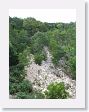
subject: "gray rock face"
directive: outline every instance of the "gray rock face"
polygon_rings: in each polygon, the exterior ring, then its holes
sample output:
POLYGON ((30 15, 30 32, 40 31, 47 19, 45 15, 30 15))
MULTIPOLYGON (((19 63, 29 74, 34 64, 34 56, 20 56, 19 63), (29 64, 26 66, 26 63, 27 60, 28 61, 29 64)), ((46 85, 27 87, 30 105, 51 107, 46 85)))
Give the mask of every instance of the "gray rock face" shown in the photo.
POLYGON ((53 64, 51 58, 52 60, 52 57, 47 47, 44 48, 44 49, 47 55, 47 59, 46 61, 42 61, 42 62, 41 66, 40 66, 34 62, 34 58, 32 55, 31 62, 28 67, 25 68, 27 72, 27 74, 26 79, 30 80, 32 82, 33 86, 34 89, 43 91, 44 92, 47 88, 47 87, 50 83, 57 82, 64 82, 65 86, 67 89, 67 90, 69 93, 72 99, 76 97, 76 82, 70 78, 59 68, 55 68, 53 64))

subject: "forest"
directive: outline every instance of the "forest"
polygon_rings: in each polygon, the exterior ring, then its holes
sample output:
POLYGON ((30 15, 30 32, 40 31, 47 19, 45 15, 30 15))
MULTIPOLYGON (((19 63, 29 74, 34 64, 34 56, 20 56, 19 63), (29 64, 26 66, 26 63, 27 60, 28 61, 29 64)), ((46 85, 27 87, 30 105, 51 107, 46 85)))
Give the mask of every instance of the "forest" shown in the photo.
POLYGON ((17 17, 9 17, 9 92, 10 98, 15 99, 62 99, 75 98, 76 90, 76 39, 76 22, 64 23, 59 22, 55 23, 52 23, 42 22, 31 17, 26 18, 22 19, 17 17))

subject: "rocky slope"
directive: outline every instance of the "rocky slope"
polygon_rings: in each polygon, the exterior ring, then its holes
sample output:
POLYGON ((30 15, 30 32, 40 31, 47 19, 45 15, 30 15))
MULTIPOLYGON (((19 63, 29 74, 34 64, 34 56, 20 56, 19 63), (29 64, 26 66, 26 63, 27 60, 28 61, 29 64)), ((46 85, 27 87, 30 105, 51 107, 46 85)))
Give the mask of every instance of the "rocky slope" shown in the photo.
POLYGON ((47 47, 44 47, 45 53, 46 51, 47 59, 46 61, 42 61, 42 62, 41 66, 40 66, 34 62, 34 57, 32 54, 29 65, 25 68, 27 72, 27 74, 26 79, 30 80, 32 82, 33 86, 34 89, 41 90, 43 93, 47 88, 47 87, 50 83, 57 82, 63 82, 65 83, 65 87, 68 88, 67 90, 69 93, 71 97, 72 98, 76 98, 76 84, 75 80, 73 80, 67 75, 59 68, 55 68, 53 64, 51 58, 52 60, 52 57, 47 47))

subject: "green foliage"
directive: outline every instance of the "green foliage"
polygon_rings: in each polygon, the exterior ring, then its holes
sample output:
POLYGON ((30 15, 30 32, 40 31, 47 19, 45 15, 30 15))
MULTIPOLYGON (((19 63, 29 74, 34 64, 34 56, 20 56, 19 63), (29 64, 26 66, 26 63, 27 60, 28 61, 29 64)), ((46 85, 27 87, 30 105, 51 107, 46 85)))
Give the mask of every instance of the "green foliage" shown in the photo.
POLYGON ((34 58, 35 58, 35 63, 41 65, 42 60, 45 60, 46 58, 44 54, 36 54, 34 58))
POLYGON ((32 86, 31 82, 27 80, 24 80, 20 83, 19 83, 18 87, 20 92, 27 92, 28 93, 32 91, 32 86))
POLYGON ((9 48, 9 64, 10 66, 18 64, 18 56, 16 51, 13 46, 11 42, 10 41, 9 48))
POLYGON ((53 58, 52 60, 54 64, 57 64, 60 59, 65 55, 65 52, 60 48, 58 49, 56 49, 52 52, 53 58))
POLYGON ((49 45, 50 49, 51 52, 53 57, 52 60, 55 65, 57 65, 59 60, 64 56, 65 56, 65 53, 63 49, 59 44, 56 39, 55 41, 55 39, 56 38, 51 38, 50 41, 49 45))
POLYGON ((50 99, 67 99, 69 95, 67 91, 65 89, 64 83, 62 82, 58 83, 54 83, 50 84, 47 88, 47 91, 45 93, 47 98, 50 99))
POLYGON ((16 17, 12 17, 14 18, 9 17, 9 23, 10 23, 9 27, 12 29, 16 29, 21 30, 23 27, 23 19, 18 18, 16 17))
POLYGON ((36 19, 29 17, 31 18, 25 18, 23 21, 23 26, 26 31, 27 29, 28 34, 30 35, 28 36, 33 36, 36 32, 40 31, 41 32, 46 32, 48 28, 47 27, 44 23, 41 22, 36 20, 36 19))
POLYGON ((19 90, 19 86, 18 86, 20 81, 21 83, 25 77, 25 75, 24 66, 21 64, 19 64, 15 66, 11 66, 10 69, 9 83, 9 90, 10 94, 16 94, 19 90))
MULTIPOLYGON (((36 64, 37 64, 41 65, 42 61, 42 60, 46 60, 46 55, 43 49, 44 49, 45 45, 49 50, 52 55, 52 61, 55 66, 59 66, 59 62, 61 59, 65 59, 63 60, 64 62, 66 64, 61 66, 66 70, 67 74, 70 74, 73 80, 74 79, 75 81, 76 77, 76 23, 49 23, 37 21, 36 19, 32 18, 28 18, 22 19, 15 17, 13 18, 9 17, 9 56, 9 60, 10 72, 9 70, 10 75, 9 77, 10 87, 9 85, 10 94, 17 94, 17 98, 39 98, 43 98, 42 93, 38 92, 32 92, 34 91, 29 92, 28 89, 29 87, 29 91, 32 88, 30 82, 24 80, 26 75, 24 68, 24 67, 28 65, 28 63, 30 60, 30 54, 33 54, 35 59, 36 64), (27 93, 25 91, 26 89, 27 93), (65 67, 66 65, 66 69, 65 67)), ((56 84, 56 89, 53 90, 56 91, 58 92, 57 94, 58 96, 56 98, 60 96, 61 97, 63 98, 67 96, 65 95, 63 96, 61 95, 60 94, 64 94, 61 92, 59 95, 59 92, 60 91, 57 91, 58 86, 60 89, 59 84, 56 84)), ((52 90, 53 97, 55 96, 55 92, 54 94, 52 90)), ((65 90, 62 88, 65 94, 66 94, 65 90)), ((54 85, 51 87, 54 87, 55 83, 54 85)), ((52 93, 50 92, 49 92, 50 94, 52 93)), ((60 85, 63 87, 61 84, 60 85)))
POLYGON ((33 90, 31 82, 27 80, 22 80, 24 81, 16 83, 12 83, 10 82, 9 86, 10 92, 9 90, 10 94, 13 94, 11 95, 18 93, 16 92, 22 93, 23 92, 28 93, 32 92, 32 88, 33 90))
POLYGON ((22 52, 25 48, 26 49, 27 42, 29 41, 28 38, 27 31, 23 29, 24 30, 20 30, 17 35, 18 36, 16 40, 16 47, 18 51, 18 52, 22 52))
POLYGON ((19 58, 18 56, 19 62, 20 63, 24 65, 24 66, 28 65, 29 60, 30 56, 30 47, 28 47, 21 53, 19 53, 19 58))
POLYGON ((14 94, 18 92, 19 91, 18 84, 19 83, 13 83, 11 84, 10 82, 9 87, 9 91, 10 89, 9 93, 13 95, 14 94))
POLYGON ((29 94, 25 92, 18 92, 16 95, 16 99, 29 99, 29 94))
POLYGON ((69 62, 68 60, 68 64, 71 70, 72 74, 71 76, 73 80, 74 79, 75 81, 76 77, 76 57, 70 57, 69 62))
POLYGON ((48 45, 49 41, 48 36, 44 35, 46 34, 42 32, 38 32, 33 35, 35 36, 32 36, 31 45, 31 50, 33 54, 37 53, 42 51, 43 47, 48 45))
POLYGON ((30 93, 22 92, 18 92, 17 95, 17 99, 44 99, 44 95, 40 92, 34 91, 30 93))
POLYGON ((25 78, 25 74, 24 67, 22 64, 18 64, 18 65, 10 67, 10 82, 15 82, 13 83, 17 82, 16 83, 23 80, 25 78))

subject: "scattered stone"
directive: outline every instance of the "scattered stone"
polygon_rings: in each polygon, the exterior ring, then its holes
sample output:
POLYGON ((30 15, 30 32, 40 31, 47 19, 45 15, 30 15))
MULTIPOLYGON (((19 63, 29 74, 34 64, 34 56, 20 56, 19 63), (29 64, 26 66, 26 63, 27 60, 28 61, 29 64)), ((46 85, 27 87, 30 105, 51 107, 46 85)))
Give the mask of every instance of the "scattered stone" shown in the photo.
POLYGON ((32 56, 30 65, 28 66, 30 67, 26 67, 27 74, 26 79, 30 80, 32 82, 33 86, 34 89, 39 90, 43 92, 46 90, 47 90, 47 88, 50 83, 59 82, 64 82, 66 88, 70 95, 70 98, 76 98, 76 81, 71 79, 71 78, 62 71, 63 70, 59 68, 55 68, 53 64, 51 58, 52 60, 52 57, 47 47, 44 48, 47 55, 47 59, 46 61, 42 61, 42 62, 41 66, 40 66, 34 62, 34 57, 35 56, 31 55, 32 56))

